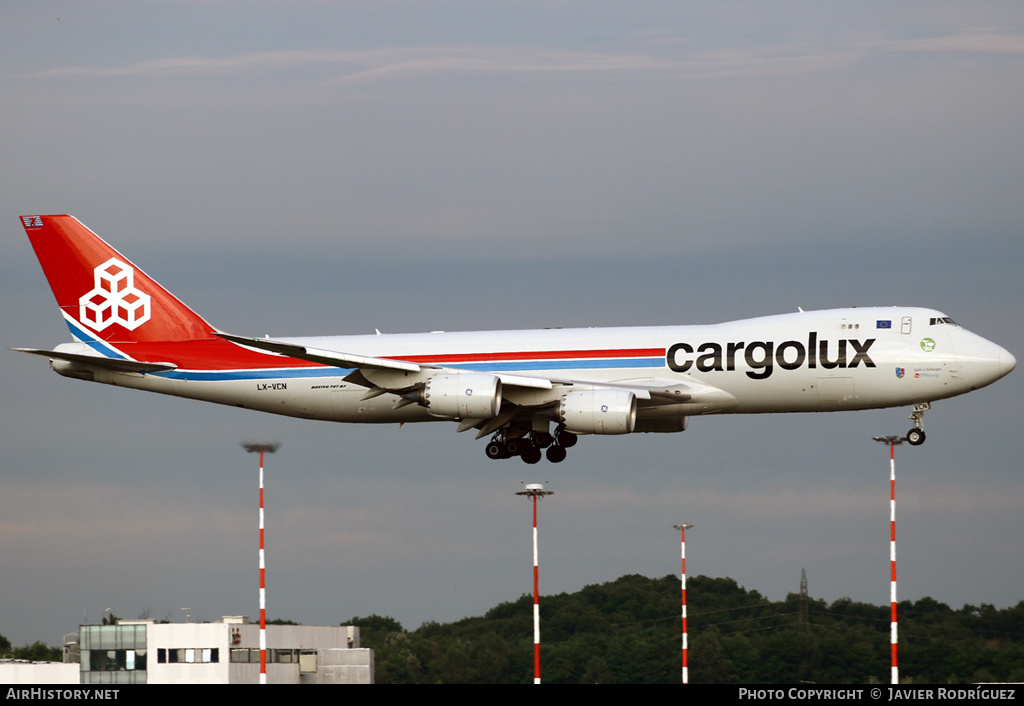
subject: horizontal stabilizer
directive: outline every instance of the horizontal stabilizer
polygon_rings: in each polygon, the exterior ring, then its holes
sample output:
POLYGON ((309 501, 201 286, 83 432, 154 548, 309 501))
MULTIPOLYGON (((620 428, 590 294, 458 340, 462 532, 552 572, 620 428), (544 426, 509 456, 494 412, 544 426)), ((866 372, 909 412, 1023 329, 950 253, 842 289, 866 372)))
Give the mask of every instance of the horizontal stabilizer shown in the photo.
POLYGON ((78 363, 118 372, 134 372, 138 373, 170 371, 176 369, 176 365, 170 363, 148 362, 143 362, 119 358, 110 358, 101 356, 60 351, 49 351, 37 349, 21 348, 12 348, 12 350, 50 359, 78 363))

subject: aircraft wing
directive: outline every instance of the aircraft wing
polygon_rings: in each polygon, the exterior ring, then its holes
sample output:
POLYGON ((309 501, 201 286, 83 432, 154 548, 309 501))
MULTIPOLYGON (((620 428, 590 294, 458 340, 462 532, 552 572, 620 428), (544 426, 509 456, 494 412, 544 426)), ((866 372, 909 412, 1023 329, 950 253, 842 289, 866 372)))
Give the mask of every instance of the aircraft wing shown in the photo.
POLYGON ((368 389, 361 399, 366 400, 388 394, 398 396, 394 409, 416 403, 423 404, 431 387, 437 384, 451 397, 474 382, 462 376, 474 378, 477 385, 487 385, 481 378, 499 379, 500 384, 488 399, 492 400, 491 407, 471 409, 467 406, 442 414, 459 420, 458 432, 478 429, 477 438, 488 435, 517 419, 521 421, 541 409, 561 404, 569 396, 576 396, 577 404, 591 404, 595 398, 586 398, 590 402, 580 402, 579 394, 603 395, 608 404, 654 407, 692 402, 697 398, 707 398, 712 407, 729 407, 729 400, 718 399, 726 393, 699 383, 693 385, 650 378, 614 381, 595 381, 555 378, 494 372, 476 372, 457 367, 421 363, 313 348, 283 341, 253 338, 215 332, 217 336, 240 345, 349 371, 342 379, 368 389))
POLYGON ((313 348, 267 339, 246 337, 215 331, 214 335, 237 344, 279 354, 298 359, 341 368, 365 368, 419 373, 423 367, 435 367, 397 360, 359 355, 313 348))
MULTIPOLYGON (((416 378, 424 378, 445 371, 459 371, 457 367, 434 365, 313 348, 271 339, 253 338, 215 331, 214 335, 237 344, 294 358, 345 369, 357 369, 345 379, 371 388, 379 387, 379 375, 373 372, 421 373, 416 378)), ((685 402, 691 398, 691 389, 688 385, 647 379, 634 381, 603 382, 519 375, 495 371, 503 386, 523 389, 524 394, 516 395, 513 390, 509 400, 524 406, 535 406, 553 401, 562 394, 555 388, 571 387, 580 390, 611 388, 631 391, 640 402, 652 405, 685 402), (554 392, 545 395, 545 390, 554 392)))
MULTIPOLYGON (((410 373, 425 373, 424 377, 430 377, 432 371, 454 370, 448 367, 429 364, 423 364, 387 358, 383 358, 312 348, 279 341, 239 336, 222 332, 213 332, 219 337, 238 344, 280 354, 289 357, 344 369, 356 368, 358 372, 347 377, 350 381, 370 387, 378 386, 378 382, 372 382, 365 376, 377 377, 371 371, 410 373)), ((537 389, 551 389, 553 385, 551 379, 495 373, 504 385, 537 389)))

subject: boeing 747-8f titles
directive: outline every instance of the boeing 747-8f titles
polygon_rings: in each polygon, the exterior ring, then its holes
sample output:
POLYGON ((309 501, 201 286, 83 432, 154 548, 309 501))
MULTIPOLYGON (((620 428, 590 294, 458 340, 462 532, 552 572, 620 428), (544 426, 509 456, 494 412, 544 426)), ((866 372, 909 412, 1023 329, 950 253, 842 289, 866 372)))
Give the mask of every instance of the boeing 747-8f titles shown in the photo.
POLYGON ((491 437, 485 451, 490 458, 520 457, 529 464, 540 460, 543 449, 551 462, 561 462, 579 435, 684 431, 690 416, 732 413, 815 412, 913 406, 910 444, 924 442, 922 415, 932 402, 987 386, 1012 371, 1017 360, 1005 349, 960 327, 941 312, 922 308, 859 308, 791 313, 712 325, 468 332, 257 339, 221 333, 70 215, 22 216, 22 221, 74 340, 50 350, 15 349, 50 359, 53 370, 64 376, 297 417, 352 423, 455 422, 459 431, 477 430, 477 438, 491 437))

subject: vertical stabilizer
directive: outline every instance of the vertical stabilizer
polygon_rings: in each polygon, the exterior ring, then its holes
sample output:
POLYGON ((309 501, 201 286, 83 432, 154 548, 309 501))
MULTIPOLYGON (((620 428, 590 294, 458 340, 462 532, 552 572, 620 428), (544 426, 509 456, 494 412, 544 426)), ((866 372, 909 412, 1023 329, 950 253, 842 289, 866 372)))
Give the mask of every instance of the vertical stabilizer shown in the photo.
POLYGON ((35 215, 20 217, 63 315, 74 336, 82 341, 131 342, 179 341, 211 338, 213 327, 71 215, 35 215))

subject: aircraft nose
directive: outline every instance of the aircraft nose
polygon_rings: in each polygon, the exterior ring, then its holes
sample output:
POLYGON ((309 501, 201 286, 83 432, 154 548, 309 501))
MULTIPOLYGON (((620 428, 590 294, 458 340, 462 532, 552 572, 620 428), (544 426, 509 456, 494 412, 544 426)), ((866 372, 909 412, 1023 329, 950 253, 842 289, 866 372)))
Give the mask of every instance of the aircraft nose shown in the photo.
POLYGON ((979 387, 988 385, 1010 373, 1016 367, 1016 359, 1009 351, 994 343, 982 339, 981 344, 976 350, 972 361, 965 366, 973 372, 973 382, 979 387))
POLYGON ((1000 348, 999 363, 1001 374, 1001 376, 1005 376, 1016 367, 1016 360, 1014 356, 1005 349, 1000 348))
POLYGON ((991 384, 1008 374, 1016 367, 1016 359, 1010 352, 993 342, 972 334, 967 334, 958 343, 956 347, 964 380, 969 383, 971 389, 977 389, 991 384))

